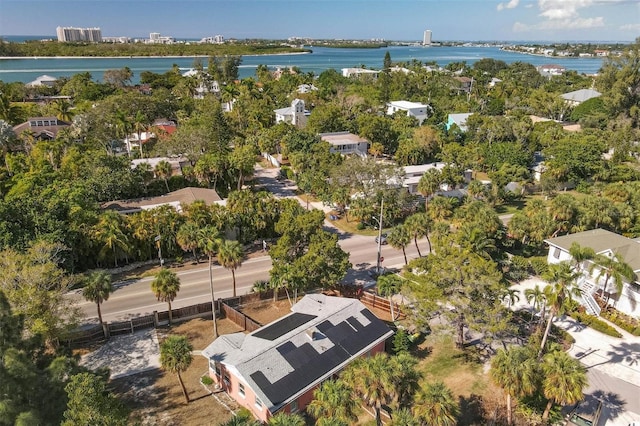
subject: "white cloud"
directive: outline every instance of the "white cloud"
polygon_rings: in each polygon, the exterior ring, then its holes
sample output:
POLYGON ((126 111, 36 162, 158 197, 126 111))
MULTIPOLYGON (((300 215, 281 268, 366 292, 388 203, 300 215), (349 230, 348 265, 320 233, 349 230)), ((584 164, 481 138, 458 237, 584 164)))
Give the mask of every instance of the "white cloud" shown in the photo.
POLYGON ((635 23, 637 24, 627 24, 620 26, 620 28, 621 30, 637 32, 640 31, 640 23, 635 23))
POLYGON ((521 0, 510 0, 509 2, 505 3, 499 3, 497 6, 497 10, 500 11, 504 9, 512 9, 518 6, 520 1, 521 0))
POLYGON ((512 30, 516 32, 538 31, 543 30, 552 30, 565 29, 569 30, 576 29, 584 29, 602 27, 604 26, 604 17, 596 17, 594 18, 571 18, 559 20, 558 19, 543 21, 539 23, 531 25, 517 22, 513 25, 512 30))

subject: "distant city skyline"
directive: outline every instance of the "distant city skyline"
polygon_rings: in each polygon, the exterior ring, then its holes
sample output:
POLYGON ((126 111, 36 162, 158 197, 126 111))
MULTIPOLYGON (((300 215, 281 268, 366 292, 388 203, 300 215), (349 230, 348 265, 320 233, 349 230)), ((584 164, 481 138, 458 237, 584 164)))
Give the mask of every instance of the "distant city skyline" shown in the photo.
POLYGON ((405 41, 422 41, 425 29, 431 29, 434 42, 450 40, 545 41, 631 41, 640 36, 640 0, 391 0, 185 0, 179 2, 164 0, 0 0, 0 35, 55 35, 57 26, 70 27, 100 27, 104 37, 123 36, 147 39, 152 31, 180 39, 198 39, 219 34, 226 39, 286 39, 290 37, 305 37, 319 39, 379 39, 405 41))

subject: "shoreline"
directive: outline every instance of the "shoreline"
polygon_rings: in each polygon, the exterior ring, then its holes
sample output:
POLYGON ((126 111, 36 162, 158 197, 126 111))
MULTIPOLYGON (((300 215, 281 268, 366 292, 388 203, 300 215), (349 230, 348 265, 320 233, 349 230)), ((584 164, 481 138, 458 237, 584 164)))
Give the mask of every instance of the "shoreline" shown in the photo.
POLYGON ((532 56, 548 58, 553 59, 581 59, 585 60, 598 59, 602 60, 602 57, 593 56, 589 57, 569 56, 553 56, 536 53, 527 52, 516 50, 501 48, 500 49, 506 52, 515 53, 532 56))
MULTIPOLYGON (((0 56, 0 60, 29 60, 52 59, 160 59, 199 58, 207 58, 213 55, 157 55, 129 56, 123 55, 121 56, 37 56, 33 57, 29 56, 20 56, 16 57, 10 56, 0 56)), ((275 53, 253 54, 230 55, 233 56, 249 56, 253 57, 268 56, 302 55, 314 53, 312 52, 292 52, 290 53, 275 53)))

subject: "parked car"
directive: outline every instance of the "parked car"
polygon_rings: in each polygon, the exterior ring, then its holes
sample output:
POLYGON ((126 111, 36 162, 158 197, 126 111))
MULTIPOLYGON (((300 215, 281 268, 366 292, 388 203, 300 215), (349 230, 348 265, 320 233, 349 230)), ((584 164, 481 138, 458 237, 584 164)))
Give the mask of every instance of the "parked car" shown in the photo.
POLYGON ((595 398, 588 396, 584 400, 576 405, 567 417, 566 426, 598 426, 602 410, 602 401, 598 400, 595 398))
MULTIPOLYGON (((387 235, 388 234, 385 233, 381 234, 380 243, 382 245, 386 245, 387 243, 387 235)), ((375 238, 375 242, 377 245, 379 241, 379 237, 377 235, 375 238)))

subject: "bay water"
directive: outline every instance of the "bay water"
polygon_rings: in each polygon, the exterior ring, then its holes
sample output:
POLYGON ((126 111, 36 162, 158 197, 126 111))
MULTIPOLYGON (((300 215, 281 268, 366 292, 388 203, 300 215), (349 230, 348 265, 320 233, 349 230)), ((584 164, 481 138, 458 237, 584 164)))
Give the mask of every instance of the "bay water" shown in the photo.
MULTIPOLYGON (((243 56, 239 72, 240 78, 255 76, 257 65, 267 65, 271 70, 280 67, 298 67, 304 72, 313 72, 316 76, 328 69, 334 68, 339 72, 343 68, 364 66, 368 68, 381 69, 386 51, 390 52, 392 63, 402 62, 409 63, 414 59, 423 62, 436 62, 440 67, 452 62, 465 62, 470 65, 483 58, 491 58, 509 63, 520 61, 530 63, 536 66, 546 64, 557 64, 579 73, 596 74, 603 64, 602 58, 567 58, 536 56, 502 50, 498 47, 466 46, 391 46, 382 48, 341 48, 311 47, 313 53, 295 54, 243 56)), ((162 73, 169 71, 175 63, 182 71, 192 68, 197 59, 206 67, 208 57, 123 57, 93 58, 85 57, 61 58, 31 57, 29 58, 0 58, 0 80, 6 83, 13 82, 27 83, 44 74, 55 77, 69 77, 80 72, 89 72, 94 80, 102 80, 103 74, 106 70, 128 67, 134 72, 132 83, 139 83, 140 72, 147 71, 162 73)))

